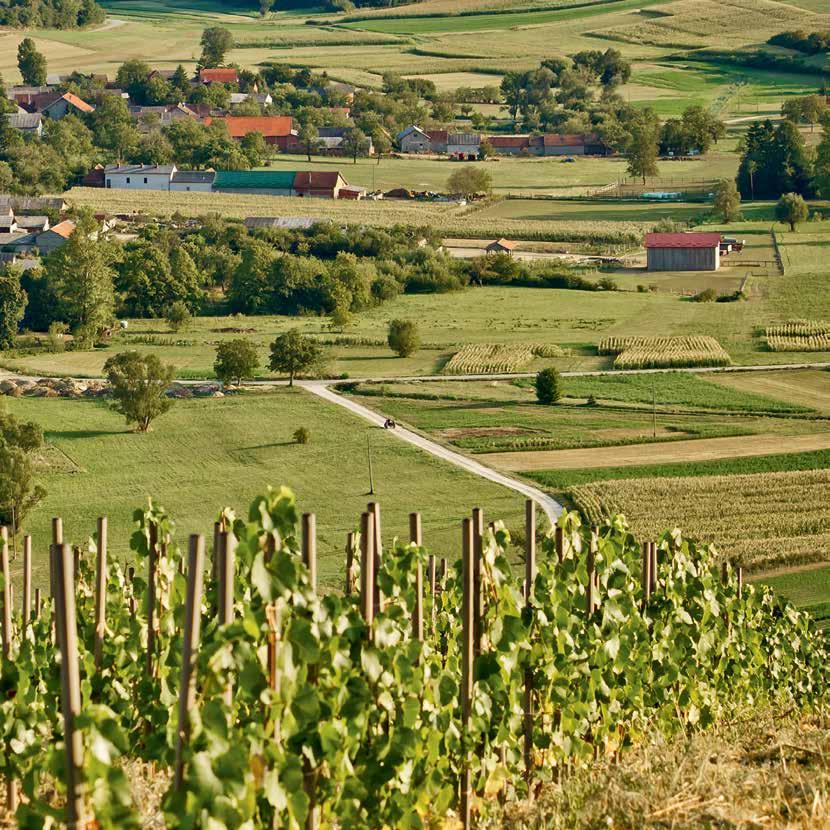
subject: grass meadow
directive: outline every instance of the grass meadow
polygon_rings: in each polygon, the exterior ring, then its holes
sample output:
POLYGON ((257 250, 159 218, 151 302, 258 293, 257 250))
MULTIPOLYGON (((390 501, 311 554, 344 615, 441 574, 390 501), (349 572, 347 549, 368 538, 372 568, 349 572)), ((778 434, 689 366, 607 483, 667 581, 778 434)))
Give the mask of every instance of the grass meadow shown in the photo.
POLYGON ((51 516, 63 516, 67 539, 80 544, 94 531, 96 516, 106 513, 110 520, 110 546, 121 559, 127 552, 133 512, 153 496, 177 519, 177 537, 183 541, 190 532, 210 533, 214 519, 225 505, 245 512, 251 499, 269 485, 289 485, 296 493, 301 510, 317 513, 321 580, 327 587, 341 586, 346 533, 355 528, 368 500, 367 440, 371 446, 376 499, 382 503, 384 540, 407 533, 407 514, 415 509, 422 513, 425 543, 454 557, 459 523, 473 505, 517 527, 524 506, 520 496, 433 458, 299 389, 282 389, 276 392, 247 394, 221 399, 182 400, 155 422, 151 433, 143 436, 129 431, 121 417, 101 401, 8 399, 8 410, 19 417, 35 420, 43 426, 50 450, 46 455, 50 462, 40 474, 49 494, 26 521, 26 529, 34 538, 36 580, 42 586, 46 572, 46 552, 51 516), (292 432, 302 425, 311 431, 310 444, 293 444, 292 432))

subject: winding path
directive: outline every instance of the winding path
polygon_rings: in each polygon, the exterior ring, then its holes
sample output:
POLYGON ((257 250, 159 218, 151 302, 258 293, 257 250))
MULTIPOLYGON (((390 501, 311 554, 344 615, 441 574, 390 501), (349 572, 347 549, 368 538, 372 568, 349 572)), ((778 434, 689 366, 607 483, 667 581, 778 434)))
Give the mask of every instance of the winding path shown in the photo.
MULTIPOLYGON (((539 489, 489 468, 474 460, 437 443, 417 433, 399 426, 390 432, 398 438, 407 442, 432 455, 487 480, 513 490, 533 500, 544 512, 553 525, 564 509, 561 504, 539 489)), ((376 426, 383 427, 386 418, 373 410, 335 392, 324 383, 312 381, 302 381, 297 384, 307 391, 329 402, 342 407, 376 426)))

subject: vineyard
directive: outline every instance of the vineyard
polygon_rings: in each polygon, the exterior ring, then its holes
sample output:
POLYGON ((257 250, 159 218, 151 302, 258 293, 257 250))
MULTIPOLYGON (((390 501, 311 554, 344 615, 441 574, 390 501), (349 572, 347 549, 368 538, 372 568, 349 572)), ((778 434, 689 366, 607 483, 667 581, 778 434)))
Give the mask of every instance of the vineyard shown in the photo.
POLYGON ((138 570, 107 562, 107 522, 101 518, 94 539, 74 548, 64 541, 61 520, 53 521, 49 599, 31 595, 32 539, 23 540, 22 614, 14 607, 6 536, 2 549, 1 776, 20 827, 139 828, 150 805, 135 800, 133 773, 142 768, 168 787, 160 805, 167 828, 378 827, 473 826, 499 806, 600 757, 615 758, 656 732, 668 735, 705 728, 740 705, 803 708, 826 696, 826 645, 811 629, 809 617, 778 600, 767 587, 744 586, 740 569, 716 565, 714 550, 672 532, 638 545, 621 516, 600 527, 586 526, 576 514, 564 515, 552 533, 539 537, 533 503, 526 508, 523 576, 513 574, 507 558, 509 534, 501 523, 486 524, 480 509, 463 521, 456 555, 427 553, 417 512, 410 515, 410 540, 383 543, 379 505, 371 503, 346 541, 343 594, 320 595, 316 589, 316 524, 313 514, 299 515, 292 493, 283 488, 256 498, 245 518, 224 510, 214 528, 211 562, 205 563, 205 537, 191 535, 185 552, 176 541, 172 519, 156 504, 136 512, 132 548, 138 570))
POLYGON ((820 321, 796 320, 780 324, 768 326, 765 331, 767 346, 772 352, 811 352, 830 351, 830 324, 820 321))
POLYGON ((464 346, 452 356, 443 369, 444 374, 500 374, 522 372, 536 357, 549 358, 562 357, 565 353, 562 348, 553 344, 531 345, 533 344, 469 344, 464 346))
POLYGON ((678 368, 683 367, 713 367, 731 365, 731 360, 728 354, 714 337, 707 336, 649 337, 632 336, 628 337, 608 337, 601 340, 597 348, 600 355, 616 355, 614 369, 678 368))

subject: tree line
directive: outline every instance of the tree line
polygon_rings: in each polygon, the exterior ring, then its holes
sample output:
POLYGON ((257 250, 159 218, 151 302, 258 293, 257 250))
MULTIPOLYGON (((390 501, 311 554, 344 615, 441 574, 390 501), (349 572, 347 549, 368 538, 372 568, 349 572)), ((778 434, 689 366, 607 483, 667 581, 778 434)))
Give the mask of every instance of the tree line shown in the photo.
POLYGON ((93 0, 6 0, 0 6, 0 25, 14 28, 39 29, 74 29, 104 22, 106 12, 93 0))

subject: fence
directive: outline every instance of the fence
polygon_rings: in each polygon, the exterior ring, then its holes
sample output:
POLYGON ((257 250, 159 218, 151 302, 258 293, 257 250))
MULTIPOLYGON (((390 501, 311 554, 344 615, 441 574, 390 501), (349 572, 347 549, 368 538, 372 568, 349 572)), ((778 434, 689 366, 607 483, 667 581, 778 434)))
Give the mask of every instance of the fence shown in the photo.
MULTIPOLYGON (((561 659, 561 645, 549 653, 538 652, 546 636, 543 623, 567 615, 570 637, 586 635, 583 643, 573 643, 573 659, 590 644, 585 660, 603 674, 622 648, 664 649, 665 628, 677 616, 677 585, 694 566, 701 597, 717 596, 719 610, 698 623, 701 635, 723 637, 724 649, 735 640, 736 654, 750 651, 745 638, 763 635, 744 601, 742 570, 726 567, 708 583, 706 553, 674 535, 640 545, 627 561, 624 549, 634 541, 613 526, 584 528, 571 516, 542 538, 547 556, 539 559, 536 507, 530 500, 525 507, 523 580, 513 586, 505 558, 506 535, 500 524, 485 525, 484 512, 476 508, 461 526, 461 561, 448 570, 446 560, 424 553, 420 514, 409 516, 409 543, 384 551, 379 503, 370 503, 346 541, 344 609, 328 638, 358 636, 337 653, 337 662, 349 657, 359 668, 350 677, 375 676, 382 653, 403 645, 384 671, 409 672, 418 664, 439 675, 458 671, 458 685, 439 718, 429 721, 428 708, 438 704, 428 683, 414 686, 396 706, 378 703, 366 753, 401 729, 420 711, 422 741, 428 724, 460 735, 456 744, 445 738, 457 757, 443 771, 458 778, 445 807, 455 806, 464 828, 471 828, 489 755, 522 770, 527 781, 539 771, 535 753, 549 751, 551 734, 573 718, 564 701, 549 689, 550 661, 561 659), (508 702, 486 678, 499 673, 497 657, 516 667, 501 670, 505 678, 521 677, 521 712, 498 713, 508 702), (624 612, 633 632, 627 637, 618 616, 624 612), (521 626, 524 640, 510 644, 507 628, 516 635, 521 626), (476 705, 491 707, 485 721, 476 705), (607 598, 611 625, 604 624, 607 598), (508 726, 519 727, 515 742, 508 726), (518 761, 509 760, 515 744, 518 761)), ((163 670, 161 641, 179 630, 180 663, 171 802, 189 786, 190 733, 200 695, 208 708, 210 688, 232 726, 240 678, 256 685, 253 669, 233 675, 236 628, 250 628, 259 609, 267 629, 263 678, 274 700, 288 694, 282 684, 287 641, 294 642, 293 666, 321 696, 332 691, 330 657, 315 653, 304 632, 311 623, 324 627, 336 604, 317 593, 317 530, 314 514, 301 515, 297 546, 290 541, 295 530, 288 502, 258 502, 260 520, 247 524, 226 513, 214 526, 209 576, 205 582, 205 538, 190 535, 186 561, 175 551, 167 518, 150 509, 141 528, 139 553, 146 556, 146 584, 133 576, 120 595, 112 596, 106 519, 98 520, 94 564, 64 541, 61 520, 54 520, 50 560, 51 623, 31 596, 32 540, 24 540, 23 612, 15 632, 7 531, 2 537, 2 624, 4 668, 37 636, 51 640, 60 655, 60 707, 65 748, 66 822, 71 829, 92 822, 89 789, 96 781, 85 780, 80 666, 89 685, 105 667, 114 629, 132 625, 144 629, 144 678, 157 678, 163 670), (76 614, 76 594, 93 613, 89 648, 77 631, 87 622, 76 614), (143 583, 144 619, 137 610, 136 596, 143 583), (205 646, 211 659, 199 659, 205 646), (83 654, 94 655, 93 669, 83 654)), ((619 698, 616 707, 584 729, 568 726, 572 754, 583 744, 595 755, 621 749, 627 721, 619 698)), ((316 828, 327 809, 325 779, 314 740, 301 752, 303 803, 297 810, 307 828, 316 828)), ((16 809, 18 782, 7 776, 7 809, 16 809)), ((396 687, 374 681, 367 686, 379 701, 396 687)), ((264 692, 249 706, 253 713, 266 711, 269 698, 264 692)), ((706 658, 701 669, 708 687, 718 673, 706 658)), ((681 716, 673 688, 668 710, 681 716)), ((619 666, 627 672, 634 657, 629 653, 619 666)), ((288 739, 272 736, 287 753, 288 739)), ((267 763, 260 748, 257 764, 267 763)), ((655 704, 645 699, 643 712, 655 704)))
POLYGON ((781 276, 785 276, 785 267, 780 246, 778 241, 776 232, 774 228, 771 228, 770 232, 775 255, 775 263, 781 276))

